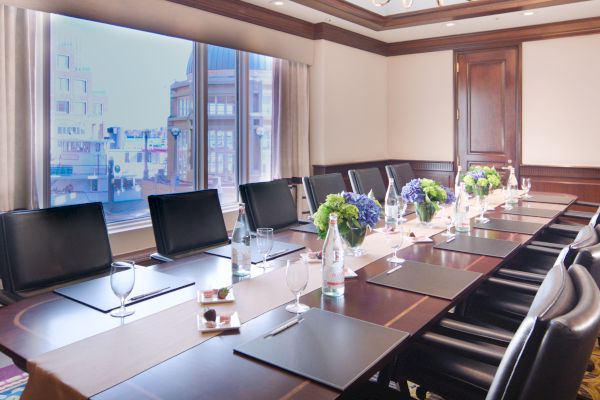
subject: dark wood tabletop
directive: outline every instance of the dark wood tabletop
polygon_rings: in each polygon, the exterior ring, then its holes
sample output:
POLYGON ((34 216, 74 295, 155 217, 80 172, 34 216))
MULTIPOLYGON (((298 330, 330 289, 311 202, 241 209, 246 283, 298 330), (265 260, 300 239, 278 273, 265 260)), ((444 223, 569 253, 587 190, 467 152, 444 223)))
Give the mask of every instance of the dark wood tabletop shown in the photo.
MULTIPOLYGON (((92 398, 97 399, 156 399, 245 398, 275 398, 326 399, 340 396, 339 392, 276 368, 233 354, 234 347, 270 330, 290 318, 290 314, 281 306, 247 322, 239 332, 220 334, 92 398)), ((408 332, 414 337, 443 315, 503 263, 504 259, 434 249, 432 244, 416 244, 399 251, 400 255, 407 259, 483 273, 483 277, 455 300, 451 301, 366 283, 367 279, 391 268, 384 257, 357 271, 358 278, 346 280, 346 294, 339 298, 326 298, 318 289, 304 295, 300 300, 305 304, 408 332)), ((0 309, 0 350, 12 358, 18 366, 25 369, 27 360, 58 348, 113 328, 120 324, 120 320, 52 293, 46 293, 0 309)), ((202 254, 188 258, 149 267, 162 272, 192 279, 196 285, 135 304, 136 313, 127 322, 136 320, 194 298, 198 289, 231 285, 232 281, 230 260, 223 258, 202 254)), ((276 234, 276 240, 305 244, 307 248, 320 249, 323 243, 313 234, 287 230, 276 234)), ((525 244, 532 240, 533 236, 492 230, 472 229, 471 235, 482 237, 510 240, 525 244)), ((486 214, 491 217, 550 224, 551 220, 533 217, 502 214, 502 208, 486 214)), ((390 360, 391 355, 363 375, 363 381, 390 360)), ((395 350, 395 355, 411 342, 409 338, 395 350)), ((447 239, 443 236, 435 235, 434 244, 447 239)), ((253 267, 253 275, 262 273, 261 268, 253 267)), ((274 261, 275 268, 284 263, 274 261)))

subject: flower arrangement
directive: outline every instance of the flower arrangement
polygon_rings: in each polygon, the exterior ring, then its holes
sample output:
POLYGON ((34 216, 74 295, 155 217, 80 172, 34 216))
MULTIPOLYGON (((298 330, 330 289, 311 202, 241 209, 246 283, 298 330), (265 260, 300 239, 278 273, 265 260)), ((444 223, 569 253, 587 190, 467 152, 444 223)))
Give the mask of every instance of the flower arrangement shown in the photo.
POLYGON ((406 184, 402 189, 401 194, 403 201, 415 203, 417 216, 424 223, 429 223, 438 209, 439 211, 439 203, 451 204, 454 200, 454 195, 449 189, 430 179, 422 178, 418 179, 413 179, 406 184))
POLYGON ((328 229, 329 221, 329 214, 333 212, 337 213, 338 217, 338 229, 343 237, 353 228, 359 228, 366 229, 366 227, 374 228, 378 222, 381 210, 381 206, 378 201, 374 199, 372 192, 368 195, 352 193, 353 192, 343 192, 339 194, 331 194, 326 197, 326 201, 320 205, 314 216, 314 225, 317 227, 319 238, 325 238, 328 229))
POLYGON ((488 195, 490 188, 495 189, 501 186, 501 178, 498 172, 493 167, 481 166, 470 167, 470 169, 464 177, 463 180, 465 184, 467 192, 480 196, 481 195, 488 195))

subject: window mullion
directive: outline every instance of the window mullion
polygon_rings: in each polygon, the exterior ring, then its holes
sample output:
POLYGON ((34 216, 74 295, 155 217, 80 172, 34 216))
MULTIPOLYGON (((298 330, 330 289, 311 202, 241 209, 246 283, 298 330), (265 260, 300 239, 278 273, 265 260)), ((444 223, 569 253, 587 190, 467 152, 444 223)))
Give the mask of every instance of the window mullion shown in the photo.
POLYGON ((249 102, 249 70, 248 53, 239 51, 238 56, 237 81, 238 90, 237 93, 238 113, 237 117, 238 123, 238 138, 239 142, 238 153, 238 171, 240 183, 247 183, 249 180, 249 165, 250 160, 249 147, 249 137, 248 133, 249 123, 249 114, 248 110, 249 102))

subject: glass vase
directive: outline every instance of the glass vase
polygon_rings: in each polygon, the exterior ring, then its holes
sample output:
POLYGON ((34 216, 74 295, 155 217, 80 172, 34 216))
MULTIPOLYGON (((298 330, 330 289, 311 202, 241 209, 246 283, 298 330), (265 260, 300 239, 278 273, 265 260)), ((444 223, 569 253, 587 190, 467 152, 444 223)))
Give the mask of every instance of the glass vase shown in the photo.
POLYGON ((437 211, 435 203, 420 202, 422 203, 415 203, 415 210, 418 218, 422 225, 429 227, 433 226, 431 222, 433 218, 436 211, 437 211))
POLYGON ((347 246, 351 252, 350 254, 356 257, 360 256, 365 253, 361 247, 364 240, 366 233, 366 227, 351 227, 346 230, 340 233, 344 242, 347 246))

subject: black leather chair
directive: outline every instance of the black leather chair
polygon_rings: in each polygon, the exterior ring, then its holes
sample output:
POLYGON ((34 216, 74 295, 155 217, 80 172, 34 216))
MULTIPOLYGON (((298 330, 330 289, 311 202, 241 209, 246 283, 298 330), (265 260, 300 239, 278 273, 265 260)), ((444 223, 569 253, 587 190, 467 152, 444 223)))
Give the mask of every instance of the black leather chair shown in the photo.
POLYGON ((427 389, 440 394, 448 399, 566 399, 575 398, 600 326, 600 292, 588 271, 582 266, 575 264, 567 271, 561 266, 553 267, 537 295, 529 312, 507 347, 482 341, 479 336, 470 339, 459 339, 430 331, 422 336, 420 345, 416 346, 404 364, 410 366, 402 374, 427 389))
POLYGON ((403 187, 403 186, 411 180, 415 178, 414 171, 409 163, 400 163, 402 164, 386 165, 385 167, 388 178, 393 178, 396 190, 399 195, 403 187))
POLYGON ((331 174, 327 174, 311 176, 306 176, 302 178, 304 188, 311 215, 314 215, 320 205, 325 202, 327 195, 332 194, 338 194, 346 190, 345 182, 341 173, 332 173, 331 174))
POLYGON ((299 223, 297 215, 296 205, 293 198, 286 179, 281 179, 268 182, 248 183, 239 186, 240 193, 242 200, 246 205, 246 211, 251 229, 253 231, 260 227, 269 227, 278 230, 284 229, 299 223))
POLYGON ((360 194, 367 194, 372 190, 375 198, 382 204, 384 204, 387 188, 379 169, 374 167, 372 168, 349 170, 348 172, 353 191, 360 194))
POLYGON ((216 188, 199 191, 148 196, 148 201, 158 253, 151 254, 152 258, 162 261, 168 261, 203 249, 207 247, 228 242, 228 236, 216 188))
POLYGON ((41 209, 9 212, 0 215, 0 269, 2 273, 4 287, 1 293, 0 302, 5 304, 17 301, 30 296, 49 291, 65 283, 109 272, 112 259, 111 250, 103 210, 101 202, 41 209))

